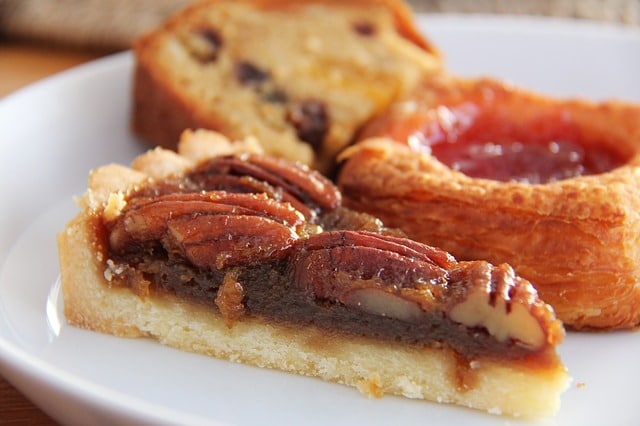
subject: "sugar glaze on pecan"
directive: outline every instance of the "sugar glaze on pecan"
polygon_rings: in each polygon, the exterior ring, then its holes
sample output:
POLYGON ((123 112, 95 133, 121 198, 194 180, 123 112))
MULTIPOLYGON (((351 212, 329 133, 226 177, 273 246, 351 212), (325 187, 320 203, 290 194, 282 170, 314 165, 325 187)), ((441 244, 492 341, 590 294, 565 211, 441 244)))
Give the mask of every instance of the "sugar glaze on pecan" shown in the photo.
POLYGON ((518 360, 546 352, 563 339, 564 330, 551 309, 539 299, 532 285, 516 275, 509 265, 495 266, 483 261, 460 262, 444 251, 406 238, 383 227, 379 220, 341 207, 341 195, 329 180, 303 166, 256 155, 215 157, 199 165, 184 176, 154 183, 128 195, 119 216, 102 219, 107 242, 108 276, 115 285, 128 285, 127 280, 136 277, 147 283, 139 288, 171 292, 217 308, 229 327, 246 315, 260 316, 300 326, 311 325, 354 335, 427 346, 447 346, 468 359, 480 356, 504 356, 518 360))

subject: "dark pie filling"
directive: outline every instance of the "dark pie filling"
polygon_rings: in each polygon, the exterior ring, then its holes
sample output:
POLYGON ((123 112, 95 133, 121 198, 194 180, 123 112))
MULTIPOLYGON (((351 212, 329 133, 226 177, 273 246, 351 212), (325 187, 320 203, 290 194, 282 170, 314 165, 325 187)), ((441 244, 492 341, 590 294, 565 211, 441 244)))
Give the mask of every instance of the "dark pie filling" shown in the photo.
MULTIPOLYGON (((286 263, 276 263, 244 268, 237 277, 244 290, 245 315, 265 318, 270 321, 297 326, 312 325, 329 332, 368 337, 381 340, 429 347, 436 346, 449 347, 466 358, 471 359, 478 357, 521 359, 533 358, 538 355, 512 341, 499 342, 494 339, 482 328, 469 328, 437 315, 416 323, 368 313, 337 303, 321 299, 313 299, 291 288, 286 263)), ((133 264, 128 260, 115 259, 120 265, 126 264, 144 277, 150 286, 150 291, 163 291, 207 305, 218 310, 215 301, 226 271, 205 271, 183 262, 168 262, 162 258, 148 257, 139 263, 133 264)), ((124 272, 121 284, 126 285, 131 276, 124 272)), ((537 359, 537 363, 545 363, 549 361, 537 359)))

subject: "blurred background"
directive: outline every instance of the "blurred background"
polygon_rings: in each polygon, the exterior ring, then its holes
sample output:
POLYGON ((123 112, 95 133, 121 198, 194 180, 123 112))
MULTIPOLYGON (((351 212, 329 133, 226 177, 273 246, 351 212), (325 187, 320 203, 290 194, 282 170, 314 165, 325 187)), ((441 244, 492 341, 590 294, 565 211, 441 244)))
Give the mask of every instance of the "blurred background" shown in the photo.
MULTIPOLYGON (((194 0, 0 0, 0 98, 38 79, 87 61, 115 52, 128 49, 136 37, 157 25, 167 17, 194 0)), ((427 13, 443 13, 532 15, 596 21, 628 26, 640 26, 640 0, 407 0, 416 12, 427 13)))
MULTIPOLYGON (((168 15, 188 4, 191 0, 0 0, 0 37, 36 40, 61 45, 112 50, 126 49, 137 35, 155 26, 168 15)), ((633 25, 640 25, 640 0, 522 0, 518 1, 504 0, 407 0, 416 12, 439 13, 491 13, 540 15, 595 20, 633 25)))

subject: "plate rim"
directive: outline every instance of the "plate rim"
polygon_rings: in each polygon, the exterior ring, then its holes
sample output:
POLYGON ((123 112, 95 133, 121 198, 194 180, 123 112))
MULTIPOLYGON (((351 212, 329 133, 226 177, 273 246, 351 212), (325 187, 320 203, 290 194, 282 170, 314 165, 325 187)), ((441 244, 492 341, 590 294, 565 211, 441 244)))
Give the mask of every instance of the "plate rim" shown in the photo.
MULTIPOLYGON (((65 371, 12 342, 0 332, 0 371, 6 380, 32 400, 37 401, 33 391, 22 384, 23 379, 46 384, 49 391, 62 392, 67 396, 85 404, 111 412, 114 408, 135 421, 149 421, 179 423, 187 420, 192 424, 220 424, 213 420, 204 418, 149 402, 90 381, 78 375, 65 371)), ((563 30, 572 33, 597 29, 605 29, 611 33, 640 39, 640 28, 630 28, 614 24, 588 21, 578 21, 570 19, 513 15, 469 15, 448 13, 438 14, 417 13, 417 21, 421 29, 424 21, 451 25, 456 22, 467 21, 489 28, 497 21, 502 24, 514 21, 529 22, 533 24, 532 31, 541 31, 535 27, 541 23, 551 24, 561 29, 567 25, 572 28, 563 30)), ((14 91, 0 99, 0 114, 4 108, 10 108, 11 103, 40 91, 46 91, 50 86, 58 84, 65 79, 71 80, 97 68, 125 66, 125 62, 132 60, 132 51, 126 49, 52 75, 14 91)), ((0 259, 0 272, 4 270, 8 253, 0 259)), ((39 408, 50 414, 46 407, 38 404, 39 408)), ((430 27, 424 26, 428 39, 430 27)), ((506 420, 498 416, 497 421, 506 420)), ((10 248, 16 241, 9 242, 10 248)), ((0 320, 4 321, 4 317, 0 314, 0 320)), ((19 235, 26 230, 22 229, 19 235)))

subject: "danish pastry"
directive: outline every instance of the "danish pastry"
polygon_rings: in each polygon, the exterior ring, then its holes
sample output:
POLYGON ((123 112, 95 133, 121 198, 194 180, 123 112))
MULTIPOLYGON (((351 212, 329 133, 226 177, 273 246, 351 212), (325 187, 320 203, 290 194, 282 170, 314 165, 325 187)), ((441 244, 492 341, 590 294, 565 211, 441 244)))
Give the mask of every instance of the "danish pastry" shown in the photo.
POLYGON ((121 336, 154 338, 169 346, 263 367, 275 368, 354 386, 370 397, 387 393, 456 404, 507 415, 531 418, 551 415, 558 409, 560 395, 568 383, 568 375, 555 350, 565 332, 551 308, 539 299, 534 288, 507 265, 492 265, 483 261, 459 262, 442 250, 404 238, 373 217, 344 208, 337 188, 320 174, 277 158, 243 151, 254 146, 250 141, 238 146, 207 132, 187 133, 179 146, 179 154, 158 148, 134 160, 133 168, 111 165, 93 170, 78 214, 59 235, 62 286, 65 316, 72 325, 121 336))
POLYGON ((339 184, 347 206, 379 216, 387 225, 401 228, 413 239, 441 247, 460 259, 485 259, 494 263, 508 262, 522 276, 534 283, 542 299, 553 306, 559 318, 573 329, 611 329, 635 327, 640 321, 640 106, 613 101, 598 103, 581 100, 553 99, 489 79, 469 80, 447 77, 431 80, 413 95, 397 103, 384 115, 372 121, 361 135, 364 141, 345 151, 339 184))
POLYGON ((426 74, 437 72, 442 68, 439 53, 415 28, 409 8, 400 0, 360 0, 347 2, 335 0, 211 0, 200 2, 173 16, 166 24, 138 40, 134 48, 136 64, 134 79, 133 128, 144 140, 173 150, 181 132, 189 128, 206 128, 216 130, 234 139, 256 136, 268 154, 302 162, 323 170, 329 169, 339 151, 352 140, 355 132, 366 121, 383 110, 395 99, 408 91, 426 74))

